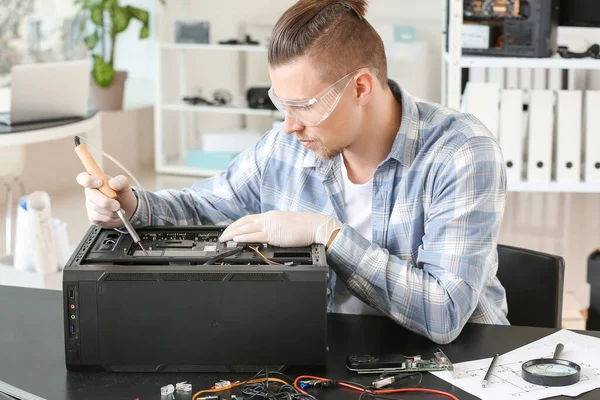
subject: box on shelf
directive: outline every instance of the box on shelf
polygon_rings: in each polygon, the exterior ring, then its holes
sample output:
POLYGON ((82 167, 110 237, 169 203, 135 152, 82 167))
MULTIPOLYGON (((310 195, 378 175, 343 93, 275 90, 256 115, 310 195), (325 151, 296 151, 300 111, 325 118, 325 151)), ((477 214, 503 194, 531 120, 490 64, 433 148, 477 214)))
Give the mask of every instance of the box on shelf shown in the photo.
POLYGON ((239 153, 237 152, 208 152, 202 149, 189 149, 186 153, 185 164, 189 167, 217 170, 225 170, 229 164, 239 153))
POLYGON ((228 130, 223 130, 204 132, 202 135, 202 149, 206 152, 234 152, 238 153, 253 145, 260 140, 262 136, 260 132, 261 131, 245 129, 226 129, 228 130))

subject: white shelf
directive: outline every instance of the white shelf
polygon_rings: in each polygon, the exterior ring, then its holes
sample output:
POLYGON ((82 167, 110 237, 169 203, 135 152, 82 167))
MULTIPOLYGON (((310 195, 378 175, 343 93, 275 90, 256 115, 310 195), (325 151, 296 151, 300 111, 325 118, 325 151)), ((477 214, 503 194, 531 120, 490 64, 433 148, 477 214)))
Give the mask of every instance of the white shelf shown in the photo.
POLYGON ((571 183, 551 182, 512 182, 508 181, 508 192, 559 192, 582 193, 600 193, 600 182, 575 182, 571 183))
POLYGON ((224 106, 191 105, 183 103, 171 103, 169 104, 163 104, 159 107, 164 110, 193 112, 210 113, 233 114, 248 115, 276 117, 284 117, 279 111, 271 110, 255 109, 246 107, 224 106))
POLYGON ((196 44, 190 43, 161 43, 160 46, 163 49, 195 50, 205 50, 228 51, 236 51, 259 52, 267 52, 267 47, 262 45, 234 45, 212 44, 204 44, 200 43, 196 44))
MULTIPOLYGON (((509 68, 532 68, 555 69, 600 69, 600 60, 588 58, 580 59, 566 59, 556 55, 552 57, 546 58, 512 57, 496 57, 486 56, 464 55, 460 58, 460 67, 486 67, 509 68)), ((450 55, 446 52, 444 55, 444 62, 450 63, 450 55)))

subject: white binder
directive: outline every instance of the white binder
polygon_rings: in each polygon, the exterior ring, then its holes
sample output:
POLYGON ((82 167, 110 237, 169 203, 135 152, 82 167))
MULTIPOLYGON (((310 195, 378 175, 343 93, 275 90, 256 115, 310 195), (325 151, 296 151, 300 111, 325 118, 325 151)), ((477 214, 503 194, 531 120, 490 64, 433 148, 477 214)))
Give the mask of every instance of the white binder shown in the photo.
POLYGON ((528 153, 527 172, 527 181, 532 182, 550 182, 551 178, 551 170, 554 115, 553 105, 554 99, 554 93, 549 90, 532 90, 529 111, 528 153))
POLYGON ((522 180, 522 171, 523 163, 522 159, 523 151, 523 131, 522 127, 523 109, 523 94, 522 90, 516 89, 501 90, 500 101, 500 115, 499 138, 507 173, 507 178, 508 182, 518 182, 522 180))
POLYGON ((461 111, 474 115, 492 132, 495 137, 498 137, 499 111, 499 102, 500 88, 497 83, 483 82, 468 82, 465 89, 465 93, 461 107, 461 111))
POLYGON ((585 182, 600 182, 600 90, 588 90, 585 94, 585 116, 586 120, 585 127, 586 146, 585 151, 585 182))
POLYGON ((559 182, 579 182, 581 174, 581 151, 582 129, 582 92, 577 90, 562 90, 557 92, 557 128, 556 163, 556 180, 559 182))

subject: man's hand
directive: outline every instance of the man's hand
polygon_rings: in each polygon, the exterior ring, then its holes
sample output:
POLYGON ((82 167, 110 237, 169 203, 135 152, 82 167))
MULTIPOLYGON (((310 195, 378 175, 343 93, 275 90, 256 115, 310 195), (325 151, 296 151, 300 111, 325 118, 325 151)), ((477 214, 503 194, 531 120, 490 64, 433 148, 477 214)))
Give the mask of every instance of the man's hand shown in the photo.
POLYGON ((327 245, 333 232, 341 228, 342 223, 335 218, 324 214, 297 212, 270 211, 265 213, 250 215, 241 218, 226 228, 220 239, 221 242, 232 240, 241 243, 247 242, 266 243, 276 246, 303 247, 316 243, 327 245))
POLYGON ((116 213, 121 207, 129 219, 137 208, 138 200, 131 188, 128 179, 124 175, 120 175, 107 181, 109 185, 117 194, 117 200, 111 199, 96 189, 102 185, 101 180, 82 171, 77 177, 77 182, 85 188, 86 204, 88 219, 94 224, 104 228, 113 228, 122 227, 123 223, 116 213))

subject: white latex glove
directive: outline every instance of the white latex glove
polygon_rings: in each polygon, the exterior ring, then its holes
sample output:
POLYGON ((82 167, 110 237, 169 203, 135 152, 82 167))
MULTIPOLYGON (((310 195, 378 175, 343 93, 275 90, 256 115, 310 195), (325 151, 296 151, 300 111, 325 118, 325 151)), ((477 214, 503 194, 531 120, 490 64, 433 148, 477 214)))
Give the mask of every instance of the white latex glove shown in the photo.
POLYGON ((85 188, 86 206, 88 218, 91 223, 104 228, 115 228, 122 227, 123 223, 116 213, 121 207, 129 219, 137 208, 138 200, 133 191, 126 176, 122 175, 109 179, 108 184, 117 194, 117 200, 111 199, 96 189, 102 185, 102 181, 99 179, 90 175, 86 172, 82 172, 77 177, 77 182, 85 188))
POLYGON ((342 223, 335 218, 330 216, 316 213, 270 211, 265 213, 249 215, 241 218, 226 228, 220 238, 221 242, 233 240, 242 243, 246 242, 265 243, 276 246, 302 247, 317 243, 326 245, 334 231, 342 227, 342 223))

